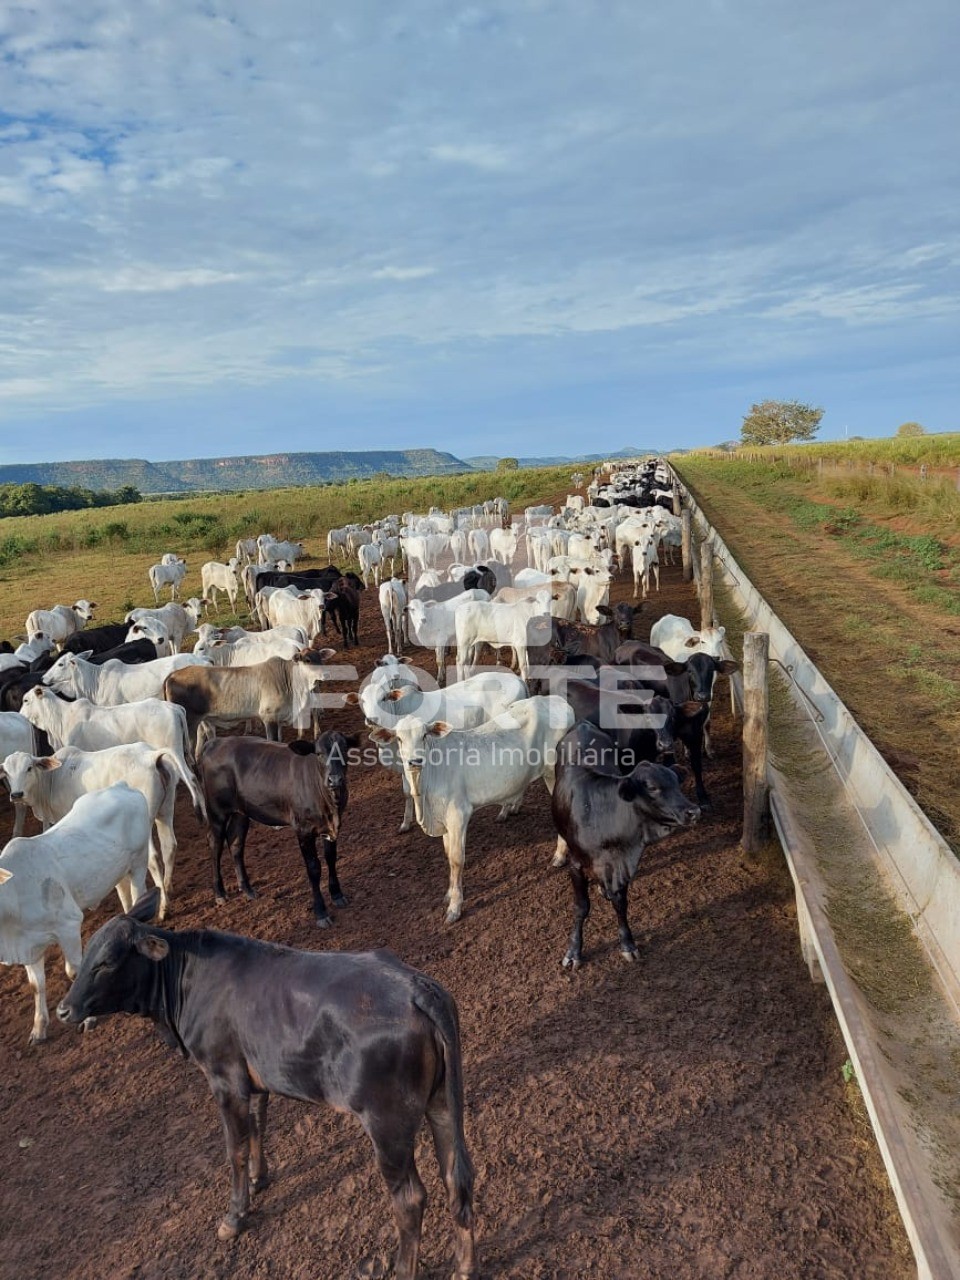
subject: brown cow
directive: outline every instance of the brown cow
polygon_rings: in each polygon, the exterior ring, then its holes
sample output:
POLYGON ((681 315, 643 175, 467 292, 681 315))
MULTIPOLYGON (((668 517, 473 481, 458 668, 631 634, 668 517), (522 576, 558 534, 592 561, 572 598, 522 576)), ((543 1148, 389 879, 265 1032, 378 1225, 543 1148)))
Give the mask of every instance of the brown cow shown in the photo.
POLYGON ((257 896, 248 879, 244 863, 245 842, 251 820, 273 828, 290 827, 294 828, 312 890, 314 914, 318 927, 329 927, 332 923, 321 892, 321 869, 317 854, 317 839, 322 837, 331 897, 336 906, 346 906, 336 869, 338 831, 348 798, 346 769, 349 752, 357 747, 359 738, 328 730, 313 743, 301 740, 285 745, 247 736, 208 740, 198 758, 198 772, 205 799, 209 824, 208 838, 213 865, 215 897, 221 903, 226 896, 221 873, 221 856, 225 841, 231 849, 240 890, 249 898, 257 896))

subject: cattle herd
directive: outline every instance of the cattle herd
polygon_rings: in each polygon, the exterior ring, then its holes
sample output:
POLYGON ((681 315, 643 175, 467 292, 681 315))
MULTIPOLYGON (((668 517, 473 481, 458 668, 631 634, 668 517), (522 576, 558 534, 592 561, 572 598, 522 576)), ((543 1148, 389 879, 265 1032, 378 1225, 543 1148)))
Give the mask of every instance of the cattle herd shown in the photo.
POLYGON ((161 928, 174 891, 176 790, 182 782, 208 835, 214 896, 223 901, 222 852, 228 847, 241 893, 254 896, 243 858, 250 822, 294 831, 304 861, 317 926, 333 924, 322 888, 321 850, 333 906, 346 903, 337 870, 337 843, 351 766, 374 764, 395 773, 405 799, 403 825, 442 839, 450 871, 444 919, 451 925, 462 917, 467 834, 474 812, 492 805, 509 818, 538 778, 546 784, 557 838, 554 865, 570 868, 574 923, 561 963, 581 967, 592 882, 614 908, 622 958, 636 958, 626 898, 646 846, 698 821, 709 802, 703 774, 714 680, 737 665, 723 654, 723 628, 697 631, 680 616, 658 618, 647 644, 632 638, 634 619, 681 543, 669 472, 659 459, 600 468, 586 492, 569 495, 561 510, 536 505, 513 519, 503 499, 449 512, 408 513, 329 532, 326 569, 297 569, 304 545, 267 536, 240 541, 230 562, 202 565, 202 596, 178 602, 187 562, 170 552, 148 571, 156 607, 135 609, 120 623, 90 626, 97 605, 86 599, 31 612, 19 647, 4 641, 0 655, 0 769, 16 811, 14 836, 0 855, 0 963, 24 965, 36 1001, 31 1043, 47 1038, 44 952, 58 944, 73 983, 56 1015, 81 1026, 119 1010, 150 1018, 168 1044, 201 1066, 221 1110, 233 1184, 220 1238, 236 1236, 267 1176, 263 1142, 268 1093, 327 1103, 357 1115, 370 1139, 393 1205, 399 1240, 395 1274, 403 1280, 416 1275, 425 1195, 414 1161, 415 1137, 427 1117, 456 1229, 455 1277, 479 1275, 473 1232, 473 1172, 463 1130, 463 1075, 456 1005, 440 984, 385 953, 303 952, 230 934, 161 928), (358 644, 361 592, 377 589, 387 651, 362 681, 354 668, 330 661, 358 644), (206 619, 220 592, 245 603, 256 629, 219 628, 206 619), (81 921, 114 888, 123 911, 81 946, 81 921), (354 707, 354 733, 323 729, 324 708, 354 707), (611 582, 629 571, 637 604, 608 605, 611 582), (679 755, 689 764, 695 801, 685 796, 679 755), (27 809, 44 825, 41 834, 24 836, 27 809))

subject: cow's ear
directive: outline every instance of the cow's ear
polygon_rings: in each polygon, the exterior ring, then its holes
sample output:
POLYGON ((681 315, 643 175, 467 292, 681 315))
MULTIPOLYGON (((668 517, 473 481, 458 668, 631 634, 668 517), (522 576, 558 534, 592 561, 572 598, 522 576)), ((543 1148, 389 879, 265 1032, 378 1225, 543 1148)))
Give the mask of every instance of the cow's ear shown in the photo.
POLYGON ((369 735, 369 740, 384 744, 393 742, 395 735, 389 730, 378 726, 371 731, 369 735))
POLYGON ((719 626, 721 627, 717 628, 718 634, 722 640, 726 633, 724 626, 719 626))
POLYGON ((155 888, 140 897, 127 913, 127 918, 143 923, 148 923, 156 917, 159 908, 160 894, 159 889, 155 888))
POLYGON ((639 793, 639 789, 638 785, 631 775, 621 779, 618 785, 618 796, 625 802, 629 803, 633 801, 639 793))
POLYGON ((0 868, 0 886, 1 886, 13 877, 13 873, 5 868, 0 868))
POLYGON ((729 659, 725 659, 717 664, 717 674, 729 674, 735 671, 739 670, 739 665, 735 660, 729 659))
POLYGON ((344 737, 345 744, 348 750, 355 750, 359 748, 361 741, 361 733, 353 733, 344 737))
POLYGON ((289 750, 293 753, 299 756, 309 756, 315 754, 315 745, 313 741, 308 739, 296 739, 287 744, 289 750))
POLYGON ((328 662, 335 656, 337 651, 332 648, 327 647, 313 652, 313 661, 323 664, 328 662))
POLYGON ((692 717, 698 714, 703 708, 704 704, 694 701, 686 701, 678 707, 685 714, 692 717))
POLYGON ((427 732, 433 736, 444 737, 452 731, 452 727, 449 723, 442 721, 434 721, 428 728, 427 732))
POLYGON ((382 700, 387 701, 395 702, 404 697, 407 692, 407 689, 394 689, 385 694, 382 700))
POLYGON ((160 962, 169 955, 169 943, 164 939, 156 935, 147 933, 137 937, 134 945, 140 954, 155 962, 160 962))
POLYGON ((603 605, 596 606, 596 611, 601 615, 607 618, 613 618, 613 612, 610 607, 603 605))
POLYGON ((672 661, 667 661, 662 664, 665 672, 668 676, 679 676, 687 674, 687 670, 686 663, 679 663, 672 661))
POLYGON ((42 770, 54 770, 62 767, 62 761, 54 757, 47 757, 45 758, 38 758, 34 760, 35 767, 42 770))
POLYGON ((699 633, 688 638, 685 643, 685 647, 692 648, 696 648, 700 642, 700 638, 699 633))
POLYGON ((344 705, 357 706, 361 703, 359 696, 356 692, 352 691, 344 695, 344 705))

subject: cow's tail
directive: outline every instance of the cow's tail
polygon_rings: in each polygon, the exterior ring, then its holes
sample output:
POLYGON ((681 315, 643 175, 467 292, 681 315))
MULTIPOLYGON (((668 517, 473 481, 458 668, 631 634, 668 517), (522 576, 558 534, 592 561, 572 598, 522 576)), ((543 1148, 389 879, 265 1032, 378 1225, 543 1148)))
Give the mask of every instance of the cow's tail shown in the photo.
POLYGON ((474 1166, 466 1146, 464 1127, 464 1090, 458 1013, 454 999, 439 984, 423 975, 418 975, 414 1003, 431 1020, 442 1049, 444 1070, 442 1086, 453 1132, 453 1172, 450 1208, 458 1225, 470 1229, 473 1223, 474 1166))
POLYGON ((206 821, 206 812, 203 794, 188 766, 178 757, 177 753, 168 749, 160 749, 157 764, 167 790, 181 781, 185 784, 191 796, 195 813, 200 821, 206 821))
MULTIPOLYGON (((196 779, 197 765, 193 750, 186 713, 186 711, 176 703, 172 704, 179 713, 178 722, 180 726, 182 755, 187 767, 181 773, 191 795, 195 814, 200 822, 207 822, 207 812, 204 797, 196 779)), ((166 695, 166 682, 164 689, 166 695)))

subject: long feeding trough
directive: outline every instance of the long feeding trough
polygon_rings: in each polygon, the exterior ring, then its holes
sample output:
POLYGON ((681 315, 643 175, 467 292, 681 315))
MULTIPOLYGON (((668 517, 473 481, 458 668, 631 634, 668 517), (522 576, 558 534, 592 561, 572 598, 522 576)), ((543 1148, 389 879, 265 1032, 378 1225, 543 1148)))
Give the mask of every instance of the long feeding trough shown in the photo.
POLYGON ((942 836, 931 824, 808 656, 755 588, 689 493, 685 497, 702 538, 712 545, 723 585, 720 612, 730 634, 742 629, 768 632, 773 669, 770 692, 771 812, 795 883, 801 944, 813 978, 828 986, 917 1262, 920 1279, 945 1280, 960 1275, 960 865, 942 836))

